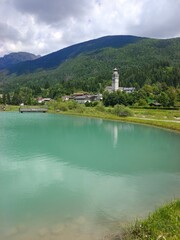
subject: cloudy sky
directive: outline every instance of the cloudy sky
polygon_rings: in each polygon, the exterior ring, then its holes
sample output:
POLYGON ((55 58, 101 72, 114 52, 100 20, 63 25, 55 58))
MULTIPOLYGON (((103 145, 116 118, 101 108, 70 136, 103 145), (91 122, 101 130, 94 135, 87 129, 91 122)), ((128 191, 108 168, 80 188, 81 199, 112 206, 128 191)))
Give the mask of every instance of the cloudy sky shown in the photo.
POLYGON ((119 35, 123 34, 159 38, 163 38, 180 37, 180 16, 179 12, 180 6, 180 0, 0 0, 0 57, 11 52, 24 51, 30 52, 36 54, 44 55, 76 43, 95 38, 107 35, 119 35))

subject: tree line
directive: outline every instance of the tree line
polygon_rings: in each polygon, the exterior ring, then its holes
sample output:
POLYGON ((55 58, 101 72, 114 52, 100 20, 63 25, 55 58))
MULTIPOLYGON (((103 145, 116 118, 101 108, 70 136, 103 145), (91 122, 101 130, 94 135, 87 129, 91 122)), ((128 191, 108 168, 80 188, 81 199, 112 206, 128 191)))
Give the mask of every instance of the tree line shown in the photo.
MULTIPOLYGON (((102 90, 102 85, 98 84, 103 93, 103 104, 106 106, 114 106, 118 104, 128 106, 147 106, 152 103, 158 103, 164 107, 173 107, 177 105, 180 101, 180 89, 169 86, 165 83, 157 83, 152 85, 146 84, 141 88, 136 89, 134 92, 130 93, 119 91, 110 93, 102 90)), ((26 105, 33 105, 37 104, 37 97, 41 97, 45 98, 48 97, 56 100, 60 98, 64 95, 73 93, 73 90, 67 89, 61 84, 57 84, 54 86, 50 86, 49 82, 46 82, 42 88, 38 86, 24 87, 17 89, 13 92, 9 93, 10 92, 5 92, 2 94, 2 98, 0 98, 0 103, 5 104, 19 105, 19 104, 23 103, 26 105)), ((81 90, 83 89, 78 89, 81 90)))

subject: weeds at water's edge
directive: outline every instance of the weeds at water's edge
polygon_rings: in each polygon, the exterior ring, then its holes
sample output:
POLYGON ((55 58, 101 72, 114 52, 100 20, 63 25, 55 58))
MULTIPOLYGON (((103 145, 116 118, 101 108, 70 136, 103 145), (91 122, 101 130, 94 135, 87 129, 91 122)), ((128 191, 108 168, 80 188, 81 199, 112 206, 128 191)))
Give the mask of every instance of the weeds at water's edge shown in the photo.
POLYGON ((117 234, 113 234, 105 237, 104 238, 103 240, 179 240, 180 238, 180 199, 169 204, 157 209, 157 210, 146 219, 141 221, 136 221, 134 224, 117 234))

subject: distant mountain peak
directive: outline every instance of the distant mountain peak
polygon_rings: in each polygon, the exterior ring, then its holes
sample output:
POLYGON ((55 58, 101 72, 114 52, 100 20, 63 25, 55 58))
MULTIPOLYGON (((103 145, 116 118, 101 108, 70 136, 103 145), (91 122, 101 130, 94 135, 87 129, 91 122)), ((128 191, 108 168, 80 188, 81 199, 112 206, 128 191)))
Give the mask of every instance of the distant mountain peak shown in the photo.
POLYGON ((30 60, 34 60, 40 57, 40 56, 35 55, 31 53, 25 52, 14 52, 4 55, 4 57, 0 57, 0 70, 10 67, 11 65, 18 64, 18 63, 30 60))

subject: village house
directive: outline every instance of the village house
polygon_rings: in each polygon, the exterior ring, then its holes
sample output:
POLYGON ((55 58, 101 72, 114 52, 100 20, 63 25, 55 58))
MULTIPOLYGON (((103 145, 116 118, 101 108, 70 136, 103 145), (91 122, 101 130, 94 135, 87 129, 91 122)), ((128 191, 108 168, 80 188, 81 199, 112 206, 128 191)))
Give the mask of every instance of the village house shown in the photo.
POLYGON ((45 103, 50 101, 52 99, 50 98, 43 98, 39 97, 37 100, 39 104, 45 103))
POLYGON ((69 96, 66 95, 62 97, 63 102, 64 101, 73 100, 79 103, 80 103, 84 104, 88 102, 101 101, 103 99, 102 94, 95 94, 79 93, 75 93, 69 96))

